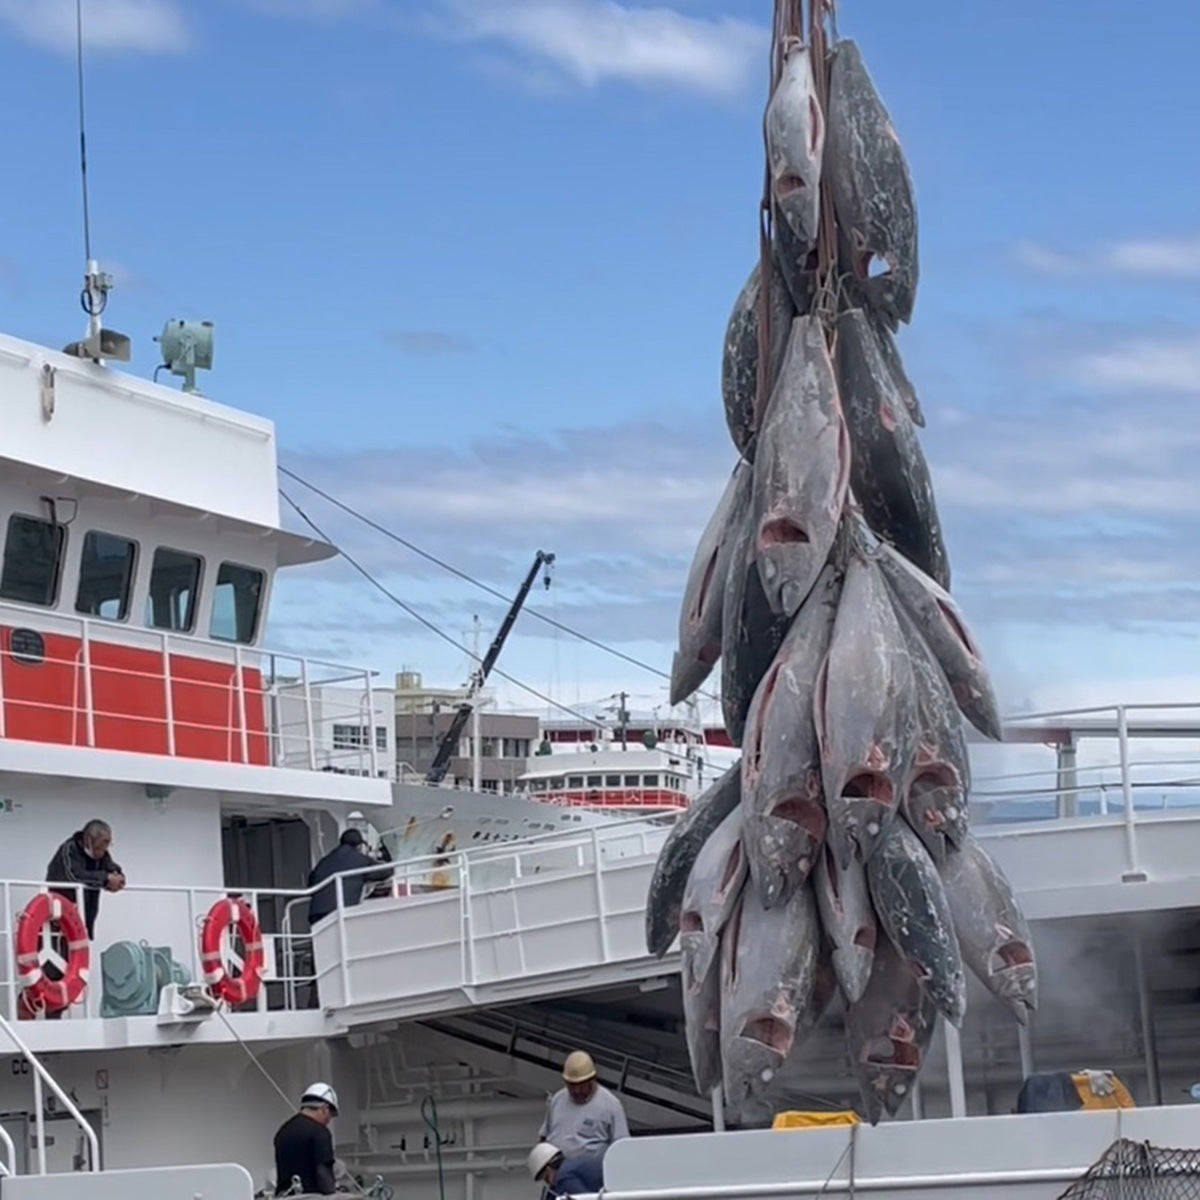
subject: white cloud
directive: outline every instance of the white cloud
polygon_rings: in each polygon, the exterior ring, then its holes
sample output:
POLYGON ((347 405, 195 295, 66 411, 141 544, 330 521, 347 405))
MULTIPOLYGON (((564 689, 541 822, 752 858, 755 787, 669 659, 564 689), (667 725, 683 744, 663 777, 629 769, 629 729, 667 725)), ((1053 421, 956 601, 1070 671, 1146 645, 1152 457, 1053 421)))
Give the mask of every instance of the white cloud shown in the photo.
POLYGON ((523 60, 550 64, 576 82, 589 87, 611 80, 650 85, 664 85, 720 95, 738 92, 759 66, 767 42, 765 29, 733 18, 713 19, 691 17, 665 7, 637 7, 606 0, 442 0, 451 19, 453 35, 466 40, 501 44, 516 52, 523 60))
MULTIPOLYGON (((182 52, 191 44, 191 33, 180 5, 171 0, 88 0, 83 11, 85 50, 153 54, 182 52)), ((29 43, 61 54, 74 54, 76 46, 76 10, 73 0, 0 0, 0 22, 29 43)))
POLYGON ((1073 371, 1082 382, 1099 387, 1129 390, 1144 388, 1181 393, 1200 393, 1200 332, 1187 335, 1165 338, 1144 337, 1127 340, 1109 348, 1083 354, 1073 365, 1073 371))
POLYGON ((1154 279, 1200 279, 1200 236, 1179 238, 1139 239, 1111 243, 1088 252, 1071 253, 1028 242, 1019 243, 1015 252, 1017 260, 1025 266, 1040 273, 1061 275, 1084 274, 1107 274, 1154 279))

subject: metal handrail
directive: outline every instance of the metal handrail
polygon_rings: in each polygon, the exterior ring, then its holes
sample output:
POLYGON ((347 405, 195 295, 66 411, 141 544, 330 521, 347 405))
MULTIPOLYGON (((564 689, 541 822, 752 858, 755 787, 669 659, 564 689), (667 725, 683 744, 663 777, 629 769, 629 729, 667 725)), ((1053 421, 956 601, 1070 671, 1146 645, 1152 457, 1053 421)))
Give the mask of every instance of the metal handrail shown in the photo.
POLYGON ((35 1108, 35 1124, 38 1146, 39 1174, 46 1174, 45 1108, 41 1093, 41 1085, 45 1085, 68 1112, 87 1139, 91 1148, 89 1171, 97 1173, 100 1169, 100 1152, 98 1138, 93 1128, 68 1094, 57 1082, 4 1016, 0 1014, 0 1029, 30 1066, 34 1074, 35 1108))
POLYGON ((11 1137, 6 1129, 0 1124, 0 1144, 6 1151, 7 1164, 0 1164, 0 1177, 7 1176, 15 1176, 17 1172, 16 1149, 11 1137))

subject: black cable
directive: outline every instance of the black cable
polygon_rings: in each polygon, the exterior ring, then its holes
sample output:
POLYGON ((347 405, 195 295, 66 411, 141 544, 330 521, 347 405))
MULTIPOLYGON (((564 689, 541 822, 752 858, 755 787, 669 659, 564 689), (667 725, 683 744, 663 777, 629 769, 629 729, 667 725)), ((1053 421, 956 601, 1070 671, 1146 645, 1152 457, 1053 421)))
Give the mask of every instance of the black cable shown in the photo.
MULTIPOLYGON (((478 663, 482 663, 482 657, 462 645, 392 592, 344 550, 336 546, 320 527, 312 520, 286 491, 280 488, 280 494, 321 540, 335 546, 338 554, 343 558, 373 586, 410 616, 446 642, 478 663)), ((534 688, 497 668, 493 667, 492 673, 502 678, 545 703, 560 710, 601 731, 606 728, 603 723, 553 699, 534 688)))
MULTIPOLYGON (((507 602, 509 598, 497 589, 426 551, 280 464, 278 471, 313 492, 329 503, 400 545, 444 570, 497 598, 507 602)), ((527 613, 546 624, 646 671, 665 679, 670 679, 670 673, 662 670, 602 642, 532 608, 525 608, 527 613)), ((719 697, 701 690, 697 693, 713 700, 719 697)))

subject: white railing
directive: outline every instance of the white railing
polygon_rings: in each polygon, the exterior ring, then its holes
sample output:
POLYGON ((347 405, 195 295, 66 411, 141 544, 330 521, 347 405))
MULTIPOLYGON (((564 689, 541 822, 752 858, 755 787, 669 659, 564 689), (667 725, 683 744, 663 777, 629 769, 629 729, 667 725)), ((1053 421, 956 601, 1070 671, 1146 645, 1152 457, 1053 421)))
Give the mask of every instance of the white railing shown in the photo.
POLYGON ((392 727, 395 715, 376 700, 373 671, 284 653, 0 602, 3 648, 0 658, 0 738, 152 753, 175 757, 377 776, 390 773, 385 754, 376 741, 376 727, 392 727), (13 647, 13 630, 31 631, 19 645, 13 647))
MULTIPOLYGON (((323 947, 320 973, 311 959, 312 941, 303 912, 317 889, 237 889, 224 886, 131 886, 118 895, 104 895, 99 927, 107 936, 169 947, 199 981, 199 925, 213 902, 236 893, 257 912, 266 934, 271 970, 254 1003, 257 1012, 325 1007, 334 992, 339 1006, 358 1002, 357 971, 399 952, 435 951, 457 986, 471 987, 522 974, 548 941, 566 947, 568 958, 600 967, 645 958, 641 929, 646 885, 671 821, 632 819, 402 860, 389 867, 391 904, 368 899, 355 908, 343 904, 316 930, 323 947)), ((1075 727, 1074 758, 1063 761, 1061 740, 1015 747, 1032 760, 1004 774, 982 776, 984 749, 977 754, 972 819, 980 836, 1002 843, 1053 829, 1056 837, 1099 836, 1110 838, 1105 870, 1117 881, 1140 873, 1144 854, 1174 873, 1177 864, 1162 861, 1164 844, 1180 845, 1181 822, 1193 821, 1200 806, 1200 754, 1162 744, 1160 753, 1131 752, 1151 736, 1176 742, 1200 741, 1200 726, 1150 726, 1138 710, 1100 710, 1111 729, 1075 727), (1033 760, 1048 753, 1056 755, 1048 768, 1033 760)), ((45 884, 39 881, 0 881, 0 1009, 15 1017, 19 995, 13 941, 17 914, 45 884)), ((92 985, 83 1001, 66 1014, 68 1021, 99 1016, 101 995, 98 948, 93 950, 92 985)), ((397 992, 409 994, 434 984, 407 970, 391 976, 397 992)), ((348 875, 378 873, 384 864, 372 863, 348 875)), ((1038 886, 1029 869, 1016 872, 1026 886, 1038 886)))
MULTIPOLYGON (((99 1145, 96 1133, 73 1100, 50 1074, 6 1018, 0 1016, 0 1030, 29 1066, 32 1073, 39 1174, 45 1175, 47 1171, 44 1088, 48 1088, 68 1113, 88 1141, 91 1152, 88 1170, 94 1173, 100 1169, 99 1145)), ((15 1148, 6 1131, 4 1137, 5 1147, 9 1157, 8 1175, 16 1175, 15 1148)))

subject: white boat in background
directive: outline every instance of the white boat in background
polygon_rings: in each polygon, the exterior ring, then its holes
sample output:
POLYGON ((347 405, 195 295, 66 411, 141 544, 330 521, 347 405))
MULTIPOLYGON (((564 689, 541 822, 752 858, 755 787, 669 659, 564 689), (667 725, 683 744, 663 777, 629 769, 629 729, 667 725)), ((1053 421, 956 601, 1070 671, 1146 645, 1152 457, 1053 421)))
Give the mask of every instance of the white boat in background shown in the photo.
POLYGON ((724 750, 713 751, 706 741, 706 731, 691 710, 679 716, 625 714, 626 728, 598 730, 576 721, 544 721, 541 753, 529 759, 527 768, 518 781, 518 792, 542 803, 631 815, 669 813, 684 808, 737 757, 724 750))

